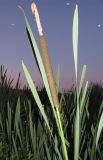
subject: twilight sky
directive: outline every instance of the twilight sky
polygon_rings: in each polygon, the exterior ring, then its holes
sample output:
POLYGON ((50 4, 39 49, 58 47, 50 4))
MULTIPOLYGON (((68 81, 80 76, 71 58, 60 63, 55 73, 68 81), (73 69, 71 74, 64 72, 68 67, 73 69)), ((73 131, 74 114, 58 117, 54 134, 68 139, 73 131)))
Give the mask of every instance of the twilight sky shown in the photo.
MULTIPOLYGON (((76 4, 78 4, 79 10, 79 51, 78 49, 79 58, 78 71, 80 74, 83 64, 86 64, 87 66, 86 80, 96 82, 103 82, 103 0, 34 0, 37 5, 40 15, 42 25, 45 36, 48 44, 48 48, 52 63, 53 67, 54 75, 56 72, 56 67, 58 63, 60 64, 61 74, 60 72, 61 77, 60 88, 70 88, 75 81, 74 70, 73 52, 72 45, 72 26, 74 9, 76 4)), ((27 38, 24 18, 18 6, 19 5, 23 7, 27 16, 39 47, 39 41, 38 37, 39 37, 36 24, 33 16, 31 12, 31 4, 33 0, 0 0, 0 65, 3 64, 8 70, 8 74, 17 79, 19 72, 22 72, 21 81, 22 85, 27 83, 24 74, 22 70, 21 60, 23 60, 30 72, 34 81, 39 85, 41 80, 38 71, 31 49, 27 38)))

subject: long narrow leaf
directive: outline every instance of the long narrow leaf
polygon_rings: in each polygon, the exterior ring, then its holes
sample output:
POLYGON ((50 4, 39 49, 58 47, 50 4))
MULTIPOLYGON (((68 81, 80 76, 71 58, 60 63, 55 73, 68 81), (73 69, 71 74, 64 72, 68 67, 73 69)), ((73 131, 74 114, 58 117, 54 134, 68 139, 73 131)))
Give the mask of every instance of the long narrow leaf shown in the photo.
POLYGON ((29 73, 24 63, 22 61, 22 65, 24 72, 25 75, 30 88, 34 98, 38 106, 38 108, 39 108, 46 123, 48 128, 49 128, 50 131, 50 129, 49 122, 44 110, 43 106, 40 99, 35 86, 29 73))
POLYGON ((98 144, 98 143, 102 129, 103 129, 103 113, 102 111, 102 115, 101 115, 98 127, 96 139, 96 149, 98 144))
POLYGON ((79 131, 80 133, 80 128, 79 123, 80 125, 80 118, 79 109, 79 105, 78 94, 77 96, 77 105, 76 114, 74 128, 74 160, 78 160, 79 158, 79 133, 80 135, 79 131))
MULTIPOLYGON (((78 7, 77 4, 74 12, 73 25, 73 47, 74 61, 75 69, 76 83, 77 85, 77 77, 78 63, 77 65, 78 61, 78 7)), ((80 128, 79 123, 80 122, 79 111, 79 98, 78 89, 76 86, 77 98, 77 103, 76 114, 74 128, 74 160, 78 160, 79 158, 79 134, 80 130, 79 132, 80 128)))
POLYGON ((63 129, 61 120, 59 111, 57 109, 57 114, 58 118, 59 126, 60 127, 59 132, 61 139, 63 147, 65 160, 68 160, 68 156, 67 151, 65 140, 63 129))
POLYGON ((83 84, 85 76, 87 66, 85 65, 84 64, 82 71, 80 83, 79 90, 79 96, 83 85, 83 84))
POLYGON ((77 83, 77 70, 78 56, 78 7, 76 4, 75 13, 74 11, 73 25, 73 47, 74 59, 75 69, 76 81, 77 83))
POLYGON ((88 81, 87 81, 85 86, 82 98, 80 105, 80 115, 82 113, 84 108, 83 109, 83 104, 85 100, 87 91, 88 85, 88 81))

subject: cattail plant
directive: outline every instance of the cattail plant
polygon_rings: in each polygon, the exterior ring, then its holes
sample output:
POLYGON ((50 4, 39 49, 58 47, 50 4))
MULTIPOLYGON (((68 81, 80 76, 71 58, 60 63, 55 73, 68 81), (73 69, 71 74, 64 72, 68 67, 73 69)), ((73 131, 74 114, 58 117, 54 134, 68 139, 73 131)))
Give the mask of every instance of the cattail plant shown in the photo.
MULTIPOLYGON (((55 84, 53 76, 53 73, 50 61, 46 42, 45 38, 41 24, 38 11, 36 6, 35 3, 32 3, 31 8, 32 12, 35 17, 39 34, 41 50, 42 52, 42 59, 37 45, 32 31, 27 18, 22 8, 19 7, 22 11, 24 14, 24 16, 26 24, 26 29, 30 44, 40 72, 47 92, 51 105, 56 122, 59 134, 52 132, 54 128, 54 126, 50 125, 51 119, 49 119, 50 115, 50 112, 46 113, 43 105, 37 91, 32 79, 27 68, 23 62, 22 60, 22 64, 23 70, 32 93, 38 107, 41 113, 46 125, 45 130, 48 126, 48 128, 53 138, 52 141, 56 155, 55 154, 53 159, 58 159, 57 157, 62 160, 64 159, 66 160, 71 159, 71 155, 72 151, 73 153, 72 159, 77 160, 81 159, 86 160, 88 159, 93 160, 97 159, 96 156, 97 158, 96 152, 98 152, 99 156, 99 157, 103 157, 100 154, 100 150, 102 146, 102 145, 98 146, 98 141, 103 127, 102 122, 103 118, 103 114, 101 114, 101 116, 100 121, 97 123, 96 128, 93 124, 91 127, 92 136, 88 139, 89 133, 88 135, 86 130, 87 124, 87 117, 89 120, 88 105, 89 101, 88 86, 88 80, 86 83, 84 89, 82 88, 86 71, 86 65, 83 66, 80 82, 79 86, 77 86, 77 79, 78 57, 78 8, 77 4, 74 12, 73 25, 73 47, 74 61, 75 67, 76 85, 76 89, 74 94, 73 103, 73 104, 68 105, 62 108, 63 112, 66 107, 69 112, 68 116, 65 117, 61 112, 59 112, 62 105, 61 103, 59 104, 58 96, 57 96, 55 84), (69 135, 67 136, 68 131, 66 130, 65 125, 68 125, 69 121, 68 119, 70 119, 72 130, 71 134, 72 140, 73 141, 69 143, 69 135), (61 141, 60 143, 59 139, 60 137, 61 141), (60 147, 59 146, 58 148, 59 144, 61 144, 60 147), (97 133, 97 137, 96 139, 96 135, 97 133), (67 148, 70 147, 70 149, 67 148), (97 146, 97 151, 96 149, 97 146)), ((44 143, 45 144, 48 157, 47 159, 51 159, 51 157, 53 157, 51 150, 48 150, 47 144, 44 143)), ((67 113, 68 112, 64 112, 65 116, 67 113)), ((48 145, 52 144, 50 142, 48 145)), ((33 138, 32 136, 32 140, 33 142, 33 138)), ((67 127, 70 128, 70 126, 67 127)))
POLYGON ((57 110, 60 110, 60 106, 56 90, 55 83, 54 79, 53 74, 52 68, 49 56, 48 51, 46 40, 44 35, 43 32, 42 26, 40 20, 38 11, 35 3, 32 3, 31 5, 31 9, 33 14, 35 17, 36 21, 39 34, 40 42, 40 44, 42 52, 42 56, 44 64, 44 65, 46 72, 47 78, 48 80, 51 93, 51 94, 53 101, 55 107, 59 109, 57 110))

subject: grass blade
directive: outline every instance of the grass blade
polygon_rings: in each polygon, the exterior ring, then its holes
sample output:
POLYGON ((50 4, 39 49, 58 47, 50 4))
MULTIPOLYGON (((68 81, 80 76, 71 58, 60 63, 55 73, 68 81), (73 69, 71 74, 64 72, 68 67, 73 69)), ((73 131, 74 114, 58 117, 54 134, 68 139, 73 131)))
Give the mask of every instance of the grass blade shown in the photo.
MULTIPOLYGON (((78 61, 78 7, 77 4, 74 12, 73 25, 73 45, 74 61, 75 69, 76 83, 77 85, 77 75, 78 65, 77 67, 78 63, 77 65, 78 61)), ((79 110, 79 99, 78 88, 76 88, 77 96, 77 103, 76 114, 74 126, 74 160, 78 160, 79 156, 79 134, 80 130, 79 132, 80 128, 79 123, 80 123, 79 110)))
POLYGON ((14 149, 17 159, 18 160, 19 160, 19 154, 17 149, 16 142, 14 138, 14 136, 12 136, 13 144, 14 149))
POLYGON ((13 126, 17 128, 20 120, 20 98, 18 98, 16 109, 15 115, 15 119, 14 124, 16 126, 13 126))
POLYGON ((61 139, 63 147, 64 154, 65 160, 68 160, 68 156, 66 146, 64 134, 61 120, 59 111, 58 110, 57 108, 57 114, 59 125, 60 129, 59 127, 59 132, 61 139))
POLYGON ((46 137, 42 138, 44 139, 43 142, 44 140, 45 151, 46 149, 47 158, 48 160, 52 160, 51 159, 49 148, 47 144, 47 142, 46 137))
POLYGON ((79 103, 78 94, 77 97, 77 105, 76 114, 74 128, 74 160, 78 160, 79 158, 79 136, 80 132, 79 134, 80 130, 80 125, 79 127, 80 120, 79 107, 79 103))
POLYGON ((49 130, 50 130, 50 128, 47 116, 46 115, 42 104, 38 94, 35 86, 29 73, 24 63, 22 61, 22 65, 23 69, 25 75, 30 88, 34 98, 38 106, 38 108, 39 108, 46 123, 49 130))
POLYGON ((80 83, 79 90, 79 96, 83 85, 83 84, 85 76, 87 66, 85 65, 84 64, 82 71, 80 83))
POLYGON ((103 128, 103 112, 102 112, 99 123, 97 132, 96 141, 96 149, 98 144, 98 143, 101 132, 103 128))
POLYGON ((88 87, 88 81, 87 81, 85 86, 83 94, 80 105, 80 114, 82 114, 84 107, 83 108, 84 104, 83 106, 85 100, 88 87))
POLYGON ((78 7, 76 4, 75 13, 74 11, 73 25, 73 47, 74 59, 75 69, 76 81, 77 83, 77 67, 78 59, 77 61, 78 57, 78 7))

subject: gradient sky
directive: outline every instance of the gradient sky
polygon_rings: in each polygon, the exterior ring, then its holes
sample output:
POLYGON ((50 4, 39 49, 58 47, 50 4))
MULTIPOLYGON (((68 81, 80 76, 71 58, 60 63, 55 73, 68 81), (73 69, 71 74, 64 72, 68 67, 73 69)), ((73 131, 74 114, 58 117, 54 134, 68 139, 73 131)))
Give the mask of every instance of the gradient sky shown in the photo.
MULTIPOLYGON (((53 67, 54 75, 56 71, 56 67, 58 63, 60 64, 61 74, 60 81, 61 88, 70 88, 74 81, 75 83, 73 54, 72 43, 72 26, 74 9, 76 4, 78 4, 79 10, 79 48, 78 52, 79 56, 79 63, 78 65, 79 69, 78 71, 80 74, 83 64, 86 64, 87 66, 86 80, 96 82, 103 82, 103 0, 34 0, 37 5, 39 11, 44 33, 48 44, 48 48, 51 59, 53 67)), ((8 70, 8 74, 17 79, 19 72, 22 72, 21 81, 22 84, 25 84, 26 82, 24 74, 22 70, 21 60, 23 60, 30 72, 34 81, 36 81, 36 85, 40 84, 41 79, 29 44, 27 38, 24 18, 18 6, 19 5, 23 7, 27 16, 39 47, 39 43, 37 27, 33 16, 31 12, 31 4, 33 0, 0 0, 0 65, 3 64, 8 70)))

